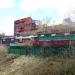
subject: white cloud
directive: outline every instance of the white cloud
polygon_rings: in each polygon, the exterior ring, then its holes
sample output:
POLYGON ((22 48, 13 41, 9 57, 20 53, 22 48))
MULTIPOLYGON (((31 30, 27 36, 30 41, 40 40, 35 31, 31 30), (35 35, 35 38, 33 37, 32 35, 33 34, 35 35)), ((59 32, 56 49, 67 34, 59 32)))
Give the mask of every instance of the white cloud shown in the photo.
MULTIPOLYGON (((59 17, 60 16, 62 18, 64 18, 68 13, 69 12, 73 9, 75 9, 75 0, 22 0, 22 1, 20 5, 20 9, 25 12, 31 13, 32 14, 38 10, 41 9, 39 10, 44 9, 47 10, 51 12, 52 9, 55 9, 57 12, 59 17)), ((39 11, 39 12, 40 12, 41 11, 39 11)), ((46 15, 46 14, 45 13, 45 15, 46 15)))
POLYGON ((0 0, 0 8, 8 8, 13 7, 15 3, 14 4, 15 0, 0 0))
POLYGON ((1 23, 0 29, 0 33, 5 33, 7 35, 13 35, 14 31, 14 21, 18 18, 15 16, 9 16, 5 18, 4 19, 1 23))
POLYGON ((22 0, 20 7, 21 9, 27 12, 33 12, 38 10, 39 9, 48 9, 52 6, 57 4, 56 3, 54 0, 50 1, 52 0, 22 0))

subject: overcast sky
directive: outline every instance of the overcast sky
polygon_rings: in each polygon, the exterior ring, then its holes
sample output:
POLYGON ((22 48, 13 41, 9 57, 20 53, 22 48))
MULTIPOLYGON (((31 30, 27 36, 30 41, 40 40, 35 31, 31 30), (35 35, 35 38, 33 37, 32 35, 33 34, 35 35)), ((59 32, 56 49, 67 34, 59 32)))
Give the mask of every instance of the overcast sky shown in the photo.
POLYGON ((0 33, 4 33, 3 32, 8 35, 12 35, 14 31, 14 20, 24 18, 30 16, 34 19, 42 20, 43 19, 47 17, 51 19, 51 22, 55 21, 57 23, 61 23, 63 19, 64 18, 70 16, 72 20, 74 20, 74 16, 75 10, 74 12, 75 8, 75 0, 0 0, 0 33))

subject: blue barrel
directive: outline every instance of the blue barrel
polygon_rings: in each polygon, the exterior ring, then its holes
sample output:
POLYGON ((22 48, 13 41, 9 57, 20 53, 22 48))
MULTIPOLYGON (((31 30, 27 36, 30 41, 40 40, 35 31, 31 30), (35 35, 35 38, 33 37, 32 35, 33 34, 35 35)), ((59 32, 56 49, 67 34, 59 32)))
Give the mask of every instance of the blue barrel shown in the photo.
POLYGON ((2 44, 9 45, 10 44, 14 44, 15 42, 15 38, 4 38, 6 39, 2 39, 2 44))
POLYGON ((5 39, 2 39, 2 44, 7 44, 9 42, 5 39))
POLYGON ((0 44, 2 44, 2 39, 0 37, 0 44))
POLYGON ((10 38, 10 43, 15 43, 16 39, 15 41, 15 38, 10 38))

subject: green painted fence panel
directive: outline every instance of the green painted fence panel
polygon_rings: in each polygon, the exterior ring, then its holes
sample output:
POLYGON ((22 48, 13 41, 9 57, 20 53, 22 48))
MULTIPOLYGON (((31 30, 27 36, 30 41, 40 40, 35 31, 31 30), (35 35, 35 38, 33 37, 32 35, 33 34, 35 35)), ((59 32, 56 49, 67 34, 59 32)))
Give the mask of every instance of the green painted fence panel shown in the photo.
POLYGON ((69 36, 59 37, 56 36, 52 37, 43 36, 45 37, 39 37, 40 42, 41 41, 45 41, 54 40, 75 40, 75 35, 71 35, 73 36, 69 36))
POLYGON ((23 55, 29 55, 42 56, 53 56, 57 55, 55 56, 62 55, 63 55, 64 52, 63 51, 67 50, 68 47, 64 46, 66 47, 59 46, 47 47, 49 46, 44 47, 46 46, 30 46, 32 47, 28 46, 10 46, 8 49, 8 53, 16 54, 23 55))
POLYGON ((70 36, 71 41, 72 40, 75 40, 75 36, 70 36))
POLYGON ((68 40, 68 38, 64 37, 39 37, 40 42, 41 41, 45 41, 54 40, 68 40))

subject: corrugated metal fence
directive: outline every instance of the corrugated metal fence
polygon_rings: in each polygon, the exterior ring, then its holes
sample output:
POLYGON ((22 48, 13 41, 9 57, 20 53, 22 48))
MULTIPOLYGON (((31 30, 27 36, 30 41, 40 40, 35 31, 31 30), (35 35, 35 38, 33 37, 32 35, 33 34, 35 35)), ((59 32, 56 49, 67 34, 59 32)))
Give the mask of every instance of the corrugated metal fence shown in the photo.
POLYGON ((46 47, 42 46, 44 47, 40 46, 10 46, 8 49, 8 53, 10 53, 22 55, 30 55, 43 56, 54 56, 55 55, 60 56, 65 54, 65 50, 66 51, 71 53, 71 51, 68 46, 63 46, 65 47, 59 46, 50 47, 46 47))

